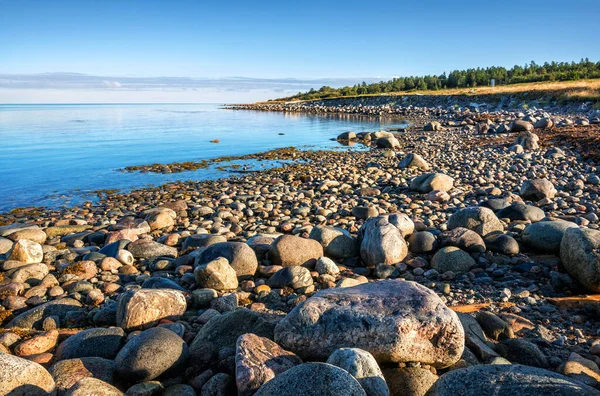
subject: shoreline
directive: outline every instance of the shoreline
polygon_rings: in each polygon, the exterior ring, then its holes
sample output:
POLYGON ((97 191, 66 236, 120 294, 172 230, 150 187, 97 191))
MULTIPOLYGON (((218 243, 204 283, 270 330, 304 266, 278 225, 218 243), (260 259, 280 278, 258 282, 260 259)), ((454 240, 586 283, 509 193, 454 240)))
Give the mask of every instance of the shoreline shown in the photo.
MULTIPOLYGON (((302 357, 305 362, 322 361, 339 346, 364 348, 385 373, 404 373, 408 368, 430 373, 434 381, 463 368, 495 369, 507 361, 547 369, 571 382, 563 366, 576 355, 592 363, 600 360, 597 306, 585 299, 582 305, 569 305, 565 299, 594 291, 575 260, 563 253, 577 242, 578 232, 600 233, 600 157, 600 143, 582 141, 582 136, 600 134, 600 121, 593 112, 585 117, 563 117, 537 110, 478 112, 451 107, 414 110, 423 117, 407 131, 343 133, 337 139, 370 145, 367 150, 275 150, 250 156, 283 155, 296 161, 288 166, 213 180, 177 182, 104 196, 98 203, 53 209, 39 208, 0 218, 15 223, 0 228, 0 339, 22 337, 6 348, 10 357, 39 362, 45 371, 68 360, 69 340, 75 343, 84 332, 119 332, 118 344, 106 359, 113 363, 122 380, 107 382, 125 391, 139 382, 126 379, 131 366, 122 359, 141 343, 166 349, 152 360, 135 361, 135 365, 160 366, 169 359, 171 348, 182 343, 185 364, 174 374, 162 372, 149 378, 201 390, 209 378, 226 378, 231 390, 248 383, 231 362, 246 359, 235 341, 256 330, 263 339, 302 357), (382 317, 400 324, 433 316, 424 326, 432 326, 416 340, 428 353, 382 356, 372 345, 384 345, 384 350, 395 350, 394 338, 386 339, 382 317), (312 321, 294 319, 299 306, 312 307, 315 293, 331 293, 334 303, 325 310, 339 317, 318 331, 324 334, 308 343, 281 336, 286 326, 293 326, 294 337, 304 337, 312 321), (377 329, 364 344, 354 334, 368 333, 363 321, 377 329), (316 342, 320 347, 318 352, 304 346, 316 342), (574 241, 563 248, 561 241, 569 236, 574 241), (32 318, 47 309, 41 322, 32 318), (348 303, 357 309, 343 313, 348 303), (428 337, 445 337, 442 344, 428 337)), ((315 307, 315 326, 329 320, 315 307)), ((404 337, 403 325, 396 330, 404 337)))

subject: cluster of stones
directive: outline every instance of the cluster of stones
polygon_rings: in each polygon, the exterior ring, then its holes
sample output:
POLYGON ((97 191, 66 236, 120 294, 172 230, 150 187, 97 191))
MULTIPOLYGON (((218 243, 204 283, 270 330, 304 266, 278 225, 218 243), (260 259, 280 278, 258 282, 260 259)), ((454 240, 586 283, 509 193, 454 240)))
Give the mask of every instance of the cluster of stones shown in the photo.
POLYGON ((600 169, 565 147, 540 147, 536 132, 539 119, 554 118, 534 109, 522 114, 502 112, 479 115, 464 110, 407 133, 380 132, 342 135, 338 139, 372 141, 380 148, 362 152, 300 153, 299 165, 229 180, 174 184, 110 197, 93 206, 1 217, 15 222, 0 228, 0 394, 131 395, 246 395, 315 394, 398 395, 501 394, 504 389, 523 394, 597 394, 600 387, 600 342, 596 341, 598 312, 592 305, 559 309, 546 298, 600 290, 598 203, 600 169), (486 302, 487 308, 470 315, 453 306, 486 302))

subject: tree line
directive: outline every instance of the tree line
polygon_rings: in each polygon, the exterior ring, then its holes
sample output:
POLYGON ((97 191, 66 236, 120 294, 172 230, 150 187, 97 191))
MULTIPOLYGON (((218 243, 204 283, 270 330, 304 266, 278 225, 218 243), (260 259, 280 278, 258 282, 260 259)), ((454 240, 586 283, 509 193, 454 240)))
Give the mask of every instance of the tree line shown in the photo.
POLYGON ((594 78, 600 78, 600 61, 595 63, 586 58, 578 62, 547 62, 542 65, 537 65, 534 61, 523 66, 517 65, 509 69, 502 67, 475 68, 464 70, 455 70, 448 74, 419 76, 399 77, 388 81, 384 81, 368 84, 363 81, 361 84, 339 88, 324 86, 317 90, 313 89, 307 92, 297 94, 284 100, 305 100, 322 99, 343 96, 353 96, 367 94, 383 94, 392 92, 438 90, 448 88, 471 88, 485 86, 490 86, 492 78, 496 85, 503 85, 532 82, 557 81, 563 81, 594 78))

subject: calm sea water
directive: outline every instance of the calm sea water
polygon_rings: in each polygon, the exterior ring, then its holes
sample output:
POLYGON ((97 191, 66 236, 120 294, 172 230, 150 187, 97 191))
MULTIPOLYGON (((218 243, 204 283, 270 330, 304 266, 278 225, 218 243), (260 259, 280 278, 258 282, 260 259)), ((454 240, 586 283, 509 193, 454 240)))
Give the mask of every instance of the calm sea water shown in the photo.
MULTIPOLYGON (((325 148, 342 147, 330 139, 347 130, 371 131, 400 126, 402 121, 372 119, 356 116, 321 116, 224 110, 220 105, 204 104, 187 105, 153 104, 149 105, 0 105, 0 212, 23 206, 50 206, 71 205, 93 198, 93 191, 101 189, 115 189, 126 190, 178 180, 198 180, 223 177, 229 174, 214 168, 174 174, 124 173, 117 171, 125 166, 198 160, 230 155, 241 155, 290 146, 302 148, 325 148), (208 143, 214 139, 220 139, 218 144, 208 143)), ((260 167, 257 163, 249 165, 260 167)))

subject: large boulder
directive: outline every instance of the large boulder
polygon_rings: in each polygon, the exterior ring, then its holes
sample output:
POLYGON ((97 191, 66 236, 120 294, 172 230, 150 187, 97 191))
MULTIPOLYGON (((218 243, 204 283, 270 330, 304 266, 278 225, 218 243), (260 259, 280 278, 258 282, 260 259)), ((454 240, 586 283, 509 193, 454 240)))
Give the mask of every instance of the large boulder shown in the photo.
POLYGON ((535 206, 525 204, 521 202, 514 202, 510 205, 500 210, 496 213, 497 217, 503 219, 508 219, 512 221, 526 221, 537 222, 541 220, 545 217, 545 212, 541 209, 535 206))
POLYGON ((365 396, 367 395, 356 379, 346 371, 330 364, 322 363, 304 363, 288 370, 269 381, 256 392, 254 396, 268 396, 301 395, 309 396, 326 395, 365 396))
POLYGON ((29 240, 22 239, 17 241, 13 244, 9 259, 29 264, 41 263, 43 258, 43 252, 42 247, 39 243, 29 240))
POLYGON ((313 280, 309 269, 301 266, 293 266, 289 267, 285 267, 279 270, 269 278, 266 284, 272 288, 281 288, 288 287, 294 289, 299 289, 313 285, 313 280))
POLYGON ((456 274, 461 274, 469 271, 476 264, 474 259, 466 252, 455 246, 447 246, 442 248, 435 253, 431 260, 431 267, 441 273, 451 271, 456 274))
POLYGON ((173 372, 184 366, 189 356, 189 350, 187 345, 183 339, 173 331, 163 327, 156 327, 144 331, 130 340, 121 350, 116 357, 115 362, 116 369, 120 376, 130 382, 139 382, 153 380, 168 371, 173 372))
POLYGON ((206 264, 198 265, 194 270, 196 282, 201 288, 209 288, 221 291, 226 290, 235 290, 238 286, 238 281, 236 272, 226 259, 222 257, 220 257, 206 264))
POLYGON ((565 232, 561 242, 560 253, 561 260, 565 268, 571 276, 588 289, 595 292, 600 292, 600 231, 587 228, 568 228, 565 232))
POLYGON ((165 228, 172 227, 175 223, 177 216, 176 212, 171 209, 163 207, 159 207, 157 208, 149 209, 142 212, 141 214, 144 218, 152 230, 162 229, 165 228))
POLYGON ((195 363, 200 364, 212 364, 218 357, 218 353, 223 349, 235 349, 238 338, 242 335, 248 333, 252 333, 269 339, 273 339, 274 324, 268 321, 260 314, 254 311, 243 308, 212 317, 198 332, 190 346, 190 349, 195 363))
POLYGON ((236 348, 236 380, 239 396, 249 396, 255 393, 262 385, 289 369, 297 365, 303 363, 301 359, 293 353, 285 350, 271 340, 250 333, 242 335, 238 338, 236 348))
POLYGON ((423 193, 427 193, 436 190, 445 191, 447 192, 453 188, 454 179, 447 175, 440 173, 427 173, 419 176, 413 179, 410 184, 410 189, 416 191, 423 193))
POLYGON ((559 374, 543 369, 521 365, 478 365, 470 367, 454 370, 447 373, 440 377, 428 394, 432 396, 454 396, 458 394, 467 396, 488 395, 503 395, 536 396, 545 395, 560 396, 583 395, 587 396, 598 395, 598 391, 581 383, 559 374))
POLYGON ((566 221, 542 221, 530 225, 526 227, 521 236, 524 243, 529 246, 539 251, 550 253, 559 253, 562 239, 567 229, 578 227, 577 224, 566 221))
POLYGON ((503 231, 504 228, 502 224, 491 209, 483 207, 469 207, 460 209, 449 217, 447 224, 448 229, 452 230, 460 227, 472 230, 483 236, 496 231, 503 231))
POLYGON ((59 345, 55 354, 57 360, 61 360, 84 357, 99 357, 109 359, 114 359, 121 348, 125 334, 122 328, 116 327, 110 328, 92 328, 80 331, 68 338, 59 345))
POLYGON ((48 371, 40 365, 31 361, 5 353, 0 353, 0 395, 23 396, 42 396, 55 394, 55 384, 54 380, 48 371))
POLYGON ((323 246, 324 254, 328 257, 336 259, 342 259, 350 257, 355 257, 358 253, 358 244, 355 238, 347 231, 343 229, 329 226, 318 226, 313 227, 310 233, 309 238, 317 241, 323 246))
POLYGON ((315 264, 317 259, 325 254, 322 245, 317 240, 303 238, 291 235, 282 235, 275 240, 271 247, 269 254, 272 264, 286 267, 289 266, 304 266, 312 268, 315 264))
POLYGON ((429 289, 413 282, 394 280, 387 280, 378 282, 366 283, 353 287, 328 289, 319 292, 295 308, 275 327, 275 341, 306 359, 324 360, 335 350, 342 347, 354 347, 363 349, 371 353, 378 362, 419 362, 437 367, 447 367, 459 360, 464 348, 464 331, 456 314, 445 306, 438 296, 429 289))
POLYGON ((527 180, 523 183, 520 191, 520 195, 523 199, 528 200, 535 201, 539 201, 546 198, 552 199, 556 194, 556 190, 553 185, 549 180, 545 179, 537 179, 533 180, 527 180))
POLYGON ((258 267, 258 261, 255 253, 253 249, 245 243, 239 242, 221 242, 209 246, 201 252, 196 259, 195 264, 196 266, 208 263, 220 257, 227 259, 229 263, 236 273, 239 280, 249 279, 254 276, 258 267))
POLYGON ((383 215, 369 220, 359 229, 360 254, 363 261, 367 266, 375 266, 378 264, 395 264, 399 263, 407 256, 408 248, 401 231, 390 221, 390 215, 383 215))
POLYGON ((117 313, 117 325, 127 331, 149 328, 154 326, 162 319, 176 320, 185 313, 187 307, 185 295, 180 291, 169 289, 142 289, 138 290, 130 290, 120 295, 118 302, 117 313))
POLYGON ((358 348, 340 348, 333 352, 328 358, 327 363, 334 365, 343 369, 353 376, 359 383, 365 391, 368 396, 389 396, 390 393, 382 372, 375 358, 368 352, 358 348))

